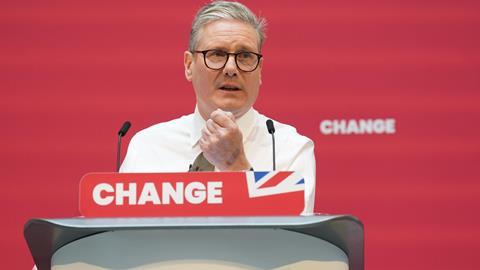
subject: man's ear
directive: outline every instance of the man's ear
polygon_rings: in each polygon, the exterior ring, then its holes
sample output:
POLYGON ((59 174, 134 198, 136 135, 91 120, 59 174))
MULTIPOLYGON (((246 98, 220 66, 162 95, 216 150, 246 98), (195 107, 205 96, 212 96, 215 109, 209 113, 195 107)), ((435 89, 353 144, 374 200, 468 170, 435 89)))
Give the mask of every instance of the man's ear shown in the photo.
POLYGON ((184 60, 185 76, 188 81, 191 81, 192 79, 192 72, 193 56, 191 52, 187 51, 185 51, 184 54, 184 60))

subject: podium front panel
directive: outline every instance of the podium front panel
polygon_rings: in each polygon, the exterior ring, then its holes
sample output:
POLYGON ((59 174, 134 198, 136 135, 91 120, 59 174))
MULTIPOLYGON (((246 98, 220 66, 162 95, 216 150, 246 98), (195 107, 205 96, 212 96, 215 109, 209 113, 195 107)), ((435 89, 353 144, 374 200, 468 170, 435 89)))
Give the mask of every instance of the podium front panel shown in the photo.
POLYGON ((208 269, 296 269, 300 270, 319 269, 327 269, 344 270, 348 269, 348 259, 345 253, 339 248, 324 240, 296 232, 267 228, 262 229, 187 229, 114 231, 102 233, 87 237, 71 243, 59 249, 52 258, 52 270, 97 269, 195 269, 201 268, 208 269))
MULTIPOLYGON (((219 234, 215 238, 229 240, 217 242, 213 247, 226 247, 237 249, 237 253, 245 252, 249 255, 261 258, 260 262, 273 262, 275 258, 284 263, 294 262, 291 256, 290 260, 285 254, 293 251, 288 247, 289 243, 305 242, 304 251, 299 254, 296 262, 300 262, 306 265, 320 261, 322 257, 323 247, 334 247, 332 255, 333 261, 348 263, 349 269, 358 270, 364 270, 363 255, 364 257, 363 225, 355 217, 342 215, 316 215, 312 216, 254 217, 190 217, 136 218, 99 218, 89 219, 83 218, 61 219, 32 219, 25 226, 24 234, 35 262, 39 270, 50 270, 53 260, 60 267, 67 265, 69 261, 75 263, 71 258, 72 251, 79 248, 83 248, 82 253, 77 255, 87 257, 89 250, 103 255, 99 257, 89 257, 95 260, 99 258, 108 258, 108 252, 117 253, 107 247, 118 241, 129 239, 126 243, 133 243, 135 237, 148 240, 151 233, 152 244, 160 241, 158 237, 164 237, 171 240, 183 240, 192 239, 192 233, 203 240, 195 244, 198 250, 209 250, 201 247, 212 247, 210 243, 213 234, 219 234), (87 247, 104 237, 112 243, 105 241, 102 249, 85 249, 77 244, 84 243, 87 247), (274 252, 269 253, 262 250, 267 248, 260 243, 270 244, 269 250, 280 248, 274 252), (262 249, 257 250, 257 255, 249 251, 261 246, 262 249), (286 244, 279 243, 277 239, 283 239, 286 244), (310 249, 319 254, 309 254, 310 249), (244 243, 236 247, 234 243, 244 243), (190 235, 190 239, 181 235, 190 235), (178 236, 171 238, 169 234, 178 236), (315 244, 318 248, 310 248, 315 244), (281 233, 283 238, 278 238, 281 233)), ((272 264, 255 266, 239 259, 229 261, 220 257, 176 257, 172 255, 165 264, 175 261, 181 265, 189 266, 193 259, 195 263, 209 263, 205 267, 216 267, 210 263, 227 263, 232 267, 258 267, 245 269, 274 269, 282 266, 272 264)), ((153 262, 139 257, 139 261, 143 260, 147 265, 155 265, 163 262, 153 262)), ((119 243, 114 247, 121 250, 125 245, 119 243)), ((181 245, 173 242, 169 245, 181 245)), ((196 253, 191 249, 190 254, 196 253)), ((156 267, 147 269, 160 269, 156 267)))

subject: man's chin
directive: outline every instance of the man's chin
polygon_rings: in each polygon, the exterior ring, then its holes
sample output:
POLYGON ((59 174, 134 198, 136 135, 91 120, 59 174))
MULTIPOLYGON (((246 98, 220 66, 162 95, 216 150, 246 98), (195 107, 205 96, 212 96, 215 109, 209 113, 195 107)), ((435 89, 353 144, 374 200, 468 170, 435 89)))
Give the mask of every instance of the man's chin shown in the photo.
POLYGON ((251 105, 247 104, 246 100, 244 99, 220 98, 215 98, 217 97, 211 99, 209 103, 206 103, 204 108, 207 115, 210 115, 214 110, 219 109, 233 113, 237 119, 238 118, 244 114, 250 109, 251 105))
POLYGON ((225 111, 231 112, 235 117, 236 118, 238 118, 244 115, 249 109, 250 108, 240 107, 241 108, 235 107, 218 107, 221 109, 225 111))
POLYGON ((228 111, 233 113, 240 110, 245 107, 245 104, 242 102, 238 102, 238 100, 227 101, 223 100, 222 102, 217 102, 215 103, 216 107, 225 111, 228 111))

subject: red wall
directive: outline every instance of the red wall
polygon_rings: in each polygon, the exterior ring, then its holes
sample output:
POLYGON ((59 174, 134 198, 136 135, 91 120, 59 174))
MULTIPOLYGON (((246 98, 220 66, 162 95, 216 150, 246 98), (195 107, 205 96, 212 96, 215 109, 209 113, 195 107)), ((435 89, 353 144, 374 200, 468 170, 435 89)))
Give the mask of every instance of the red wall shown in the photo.
MULTIPOLYGON (((316 142, 317 186, 316 210, 325 213, 349 213, 359 217, 365 224, 366 269, 477 269, 476 253, 480 250, 479 210, 480 112, 480 3, 475 1, 396 1, 244 1, 255 11, 268 19, 268 38, 264 48, 265 58, 261 94, 255 108, 271 117, 293 125, 316 142), (394 118, 395 134, 323 135, 318 126, 326 119, 379 119, 394 118)), ((132 120, 133 128, 127 136, 127 143, 133 133, 150 125, 192 112, 195 100, 190 84, 184 79, 182 63, 192 17, 203 1, 73 1, 1 1, 0 6, 0 105, 2 129, 0 133, 2 179, 1 183, 2 239, 0 249, 4 269, 30 269, 32 261, 22 234, 24 222, 33 217, 71 217, 77 215, 78 183, 83 174, 94 171, 112 171, 115 167, 116 132, 124 120, 132 120)))

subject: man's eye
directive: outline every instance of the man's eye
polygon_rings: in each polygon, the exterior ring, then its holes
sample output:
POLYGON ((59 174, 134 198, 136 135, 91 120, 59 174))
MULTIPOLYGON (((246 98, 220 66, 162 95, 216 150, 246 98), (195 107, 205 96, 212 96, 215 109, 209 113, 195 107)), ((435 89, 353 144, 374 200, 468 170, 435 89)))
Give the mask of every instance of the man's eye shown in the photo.
POLYGON ((211 54, 212 56, 219 57, 223 57, 227 54, 225 52, 221 51, 212 51, 211 54))
POLYGON ((238 54, 238 57, 241 59, 248 59, 253 58, 253 54, 249 52, 242 52, 238 54))

